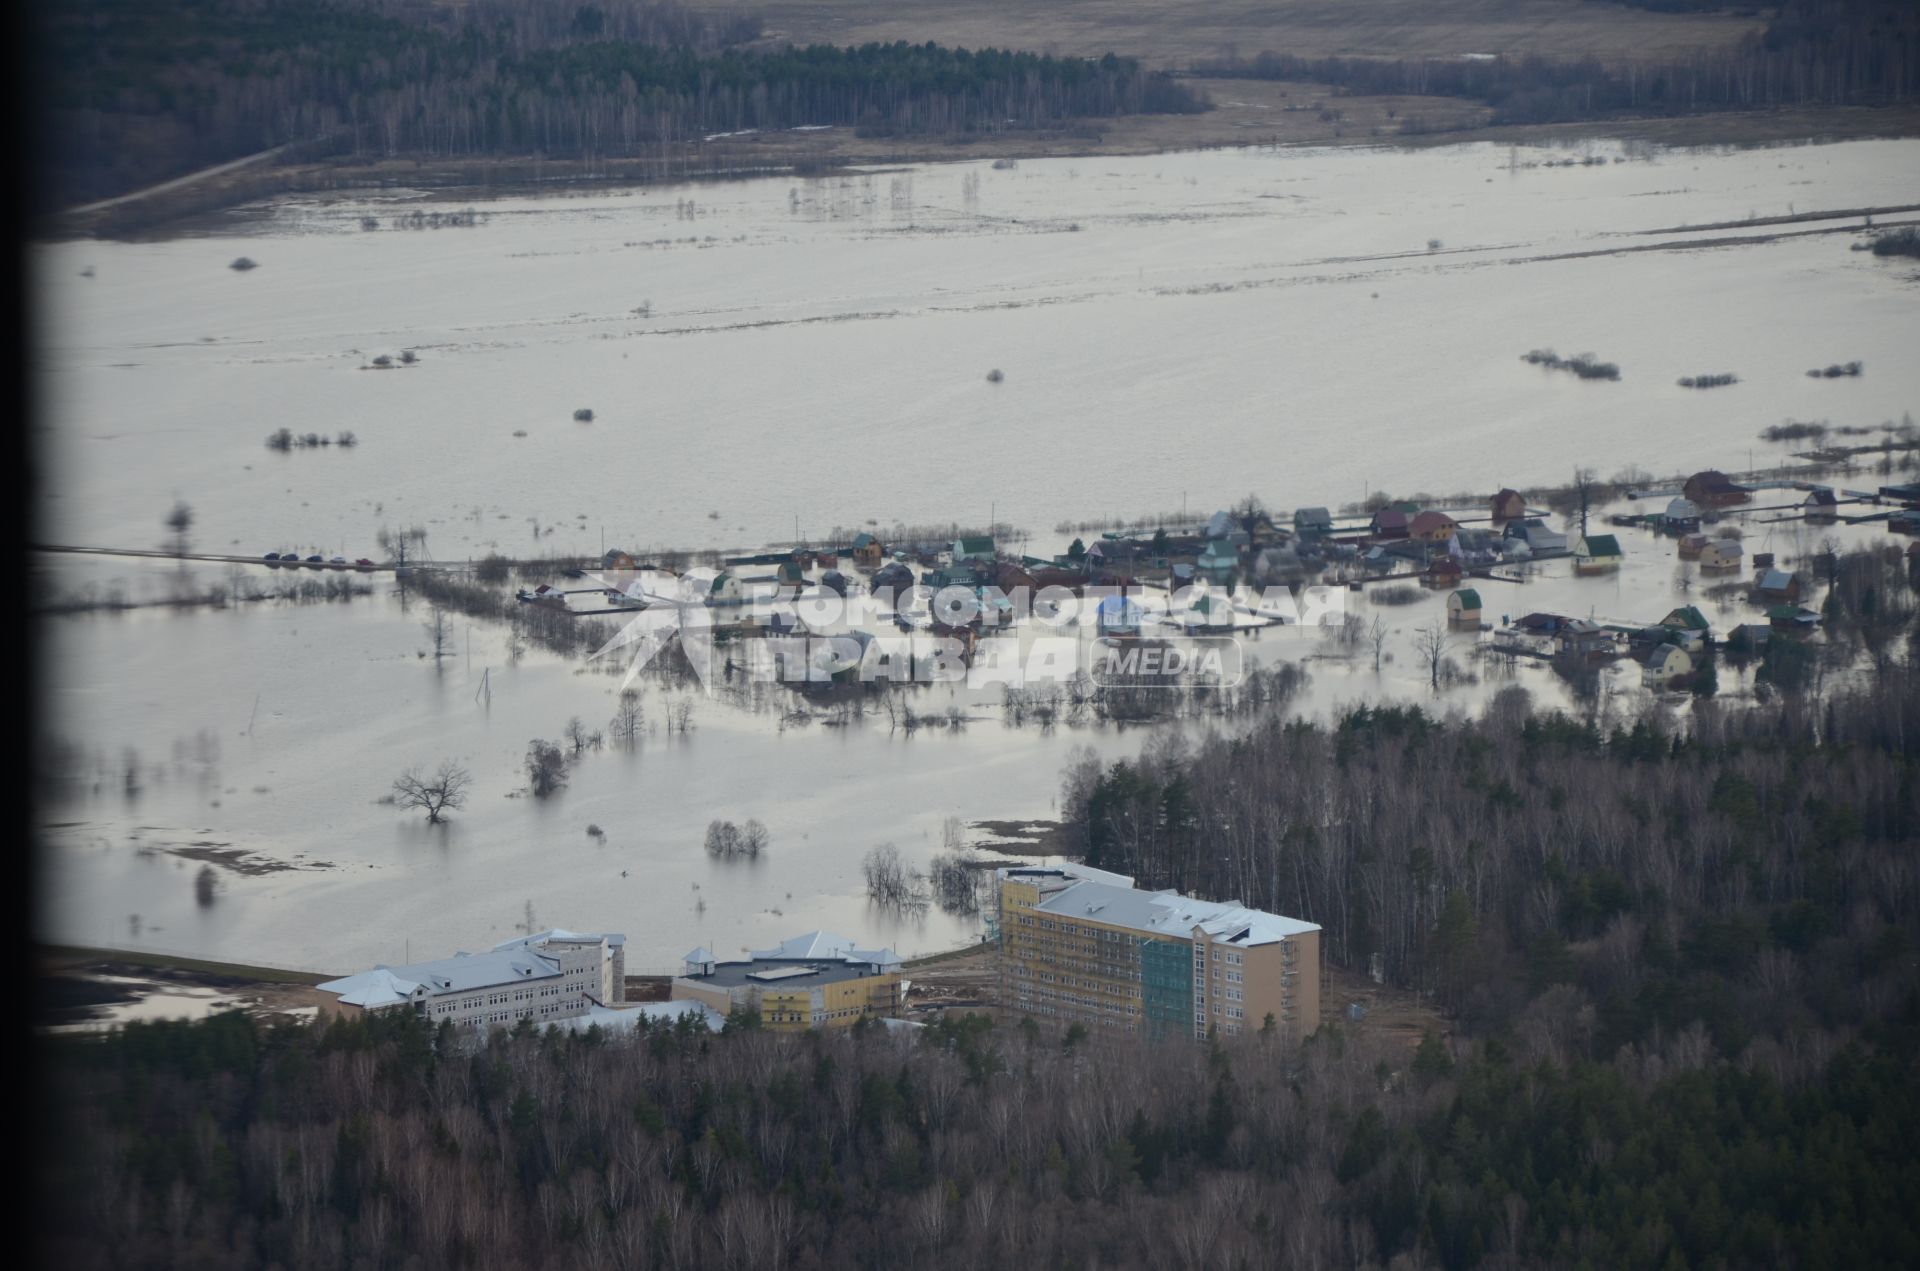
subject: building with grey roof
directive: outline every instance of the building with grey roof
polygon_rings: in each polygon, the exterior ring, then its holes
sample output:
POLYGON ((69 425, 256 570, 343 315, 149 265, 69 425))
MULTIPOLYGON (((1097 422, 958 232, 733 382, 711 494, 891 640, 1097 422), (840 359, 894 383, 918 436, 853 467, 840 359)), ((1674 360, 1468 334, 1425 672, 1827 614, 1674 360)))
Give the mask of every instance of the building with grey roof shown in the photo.
POLYGON ((1266 1029, 1297 1041, 1317 1028, 1320 996, 1320 926, 1232 902, 1207 901, 1170 891, 1145 891, 1124 875, 1068 864, 1056 866, 1013 866, 996 870, 1002 1006, 1031 1016, 1163 1035, 1203 1036, 1266 1029))
POLYGON ((592 1007, 614 1005, 624 1000, 624 935, 617 933, 586 934, 554 929, 505 941, 482 953, 461 952, 449 957, 398 966, 383 965, 316 986, 333 999, 322 1007, 326 1014, 353 1015, 371 1011, 409 1010, 432 1023, 450 1022, 457 1026, 511 1026, 526 1017, 544 1025, 587 1013, 592 1007))

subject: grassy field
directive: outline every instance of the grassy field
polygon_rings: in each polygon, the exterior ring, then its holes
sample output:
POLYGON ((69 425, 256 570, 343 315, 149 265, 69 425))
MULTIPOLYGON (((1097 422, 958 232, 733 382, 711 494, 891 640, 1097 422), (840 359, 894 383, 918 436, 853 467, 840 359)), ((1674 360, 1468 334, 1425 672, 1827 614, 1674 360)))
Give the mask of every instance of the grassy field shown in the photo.
MULTIPOLYGON (((1005 0, 899 0, 883 5, 867 0, 755 0, 744 6, 766 20, 766 39, 775 42, 852 44, 899 40, 1083 55, 1118 52, 1160 67, 1183 67, 1195 59, 1273 51, 1308 56, 1333 55, 1400 57, 1538 53, 1558 56, 1651 57, 1702 47, 1730 45, 1764 25, 1761 16, 1658 14, 1597 0, 1050 0, 1045 5, 1005 0)), ((686 0, 690 7, 729 10, 743 7, 734 0, 686 0)))

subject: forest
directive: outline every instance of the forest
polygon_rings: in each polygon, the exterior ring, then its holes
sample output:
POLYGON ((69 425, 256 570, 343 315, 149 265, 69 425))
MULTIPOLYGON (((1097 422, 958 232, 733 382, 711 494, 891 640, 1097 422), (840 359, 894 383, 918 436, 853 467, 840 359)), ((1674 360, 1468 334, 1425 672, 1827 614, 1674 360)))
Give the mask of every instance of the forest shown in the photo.
POLYGON ((1096 60, 900 43, 849 48, 754 45, 761 24, 749 15, 697 13, 663 1, 483 0, 457 7, 400 0, 81 0, 39 7, 47 58, 40 95, 49 103, 48 206, 59 207, 280 145, 297 144, 310 156, 645 156, 717 133, 814 125, 850 126, 870 135, 994 132, 1047 125, 1069 118, 1202 110, 1204 100, 1166 75, 1112 55, 1096 60))
POLYGON ((1451 1022, 1413 1047, 1341 1012, 1298 1049, 1265 1032, 1179 1045, 961 1014, 923 1028, 774 1036, 743 1013, 722 1030, 659 1023, 629 1038, 519 1028, 480 1039, 398 1018, 268 1027, 237 1014, 46 1041, 41 1201, 49 1258, 71 1267, 1277 1267, 1288 1266, 1847 1267, 1920 1262, 1920 892, 1915 858, 1920 704, 1912 587, 1887 553, 1861 552, 1826 567, 1828 637, 1848 658, 1785 654, 1801 671, 1738 701, 1698 699, 1683 729, 1652 715, 1546 712, 1509 687, 1478 720, 1398 706, 1352 708, 1327 724, 1282 719, 1190 744, 1156 739, 1132 762, 1081 758, 1063 776, 1063 809, 1089 861, 1162 885, 1269 907, 1321 923, 1330 961, 1430 997, 1451 1022))
POLYGON ((1689 57, 1604 64, 1595 58, 1501 57, 1483 60, 1437 59, 1306 58, 1272 50, 1250 58, 1208 59, 1191 67, 1196 76, 1306 81, 1330 84, 1350 94, 1462 97, 1487 103, 1495 125, 1587 120, 1617 115, 1680 114, 1698 111, 1824 105, 1881 105, 1911 102, 1920 91, 1920 7, 1903 0, 1784 0, 1765 31, 1726 51, 1704 50, 1689 57))

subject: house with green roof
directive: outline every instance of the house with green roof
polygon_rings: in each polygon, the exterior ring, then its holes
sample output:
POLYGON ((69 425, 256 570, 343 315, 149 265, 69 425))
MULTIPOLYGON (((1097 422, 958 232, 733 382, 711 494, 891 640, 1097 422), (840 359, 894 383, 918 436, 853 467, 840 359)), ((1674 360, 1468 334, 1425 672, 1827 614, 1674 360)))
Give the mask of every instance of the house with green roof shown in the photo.
POLYGON ((1449 594, 1446 607, 1449 624, 1456 627, 1478 627, 1481 621, 1482 600, 1477 590, 1472 588, 1460 588, 1449 594))
POLYGON ((952 560, 956 563, 967 561, 992 561, 996 554, 994 540, 990 535, 989 536, 965 537, 954 540, 951 547, 952 560))
POLYGON ((1590 574, 1617 571, 1623 561, 1623 554, 1616 535, 1583 535, 1576 542, 1574 548, 1574 569, 1577 574, 1590 574))

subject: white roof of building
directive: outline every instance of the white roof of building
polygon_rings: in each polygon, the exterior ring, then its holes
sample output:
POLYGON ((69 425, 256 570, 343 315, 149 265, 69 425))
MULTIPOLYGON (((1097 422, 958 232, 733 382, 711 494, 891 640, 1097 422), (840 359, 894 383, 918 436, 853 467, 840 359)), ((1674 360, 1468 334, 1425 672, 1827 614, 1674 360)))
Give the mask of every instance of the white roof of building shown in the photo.
POLYGON ((1248 908, 1235 903, 1210 902, 1180 895, 1177 891, 1150 892, 1085 879, 1040 901, 1038 910, 1065 917, 1084 918, 1154 934, 1189 937, 1197 926, 1215 940, 1246 946, 1269 944, 1291 936, 1320 930, 1319 925, 1248 908))
POLYGON ((773 949, 755 950, 750 954, 753 959, 781 959, 830 960, 884 965, 897 964, 902 960, 891 948, 869 949, 857 948, 850 939, 836 933, 819 930, 790 938, 773 949))
POLYGON ((712 952, 704 946, 698 946, 684 955, 682 961, 686 963, 702 964, 712 962, 716 960, 712 952))
POLYGON ((461 952, 450 957, 399 966, 378 965, 373 969, 319 984, 317 988, 337 995, 343 1003, 365 1007, 389 1006, 409 1000, 422 988, 428 996, 469 991, 525 981, 558 977, 561 973, 557 960, 538 950, 547 940, 605 940, 615 948, 624 944, 624 935, 577 933, 554 929, 502 942, 489 951, 476 954, 461 952))

